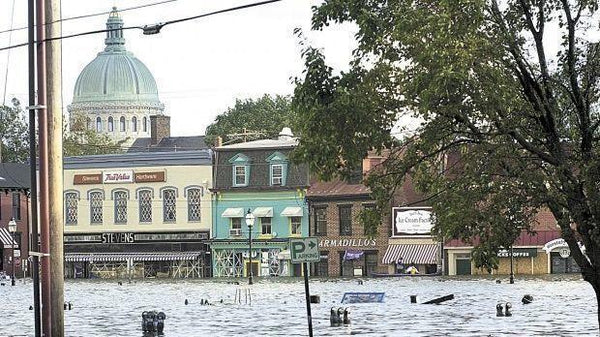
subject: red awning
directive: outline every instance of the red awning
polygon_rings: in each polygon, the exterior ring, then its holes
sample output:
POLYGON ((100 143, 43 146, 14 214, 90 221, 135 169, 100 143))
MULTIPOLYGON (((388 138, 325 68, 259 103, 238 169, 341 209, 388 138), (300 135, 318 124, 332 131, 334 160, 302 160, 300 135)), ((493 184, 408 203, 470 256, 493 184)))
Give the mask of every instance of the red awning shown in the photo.
POLYGON ((403 263, 407 264, 411 263, 420 264, 437 264, 439 255, 439 245, 435 244, 391 244, 387 249, 382 260, 382 264, 391 264, 401 258, 402 258, 403 263))

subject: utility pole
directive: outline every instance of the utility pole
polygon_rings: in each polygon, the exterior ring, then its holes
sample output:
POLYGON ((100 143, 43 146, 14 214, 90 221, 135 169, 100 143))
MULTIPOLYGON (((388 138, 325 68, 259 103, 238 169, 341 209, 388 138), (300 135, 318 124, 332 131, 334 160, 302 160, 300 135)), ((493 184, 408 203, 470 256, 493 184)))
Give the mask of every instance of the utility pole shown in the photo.
POLYGON ((36 0, 36 29, 37 45, 38 105, 45 107, 38 110, 39 158, 39 180, 40 222, 40 236, 41 246, 40 253, 44 256, 41 260, 41 272, 42 278, 41 282, 42 302, 42 333, 46 336, 51 336, 51 308, 50 265, 49 255, 50 241, 49 215, 48 166, 48 126, 47 119, 48 111, 46 101, 46 42, 42 42, 46 39, 45 22, 45 10, 46 0, 36 0))
MULTIPOLYGON (((46 47, 47 55, 46 63, 47 67, 47 88, 48 124, 48 174, 49 182, 48 186, 50 242, 50 272, 51 304, 51 337, 64 337, 64 277, 63 226, 63 157, 62 138, 63 128, 62 105, 61 60, 61 40, 57 39, 48 43, 46 47)), ((46 34, 49 39, 61 36, 61 9, 60 0, 46 0, 46 23, 46 34)))

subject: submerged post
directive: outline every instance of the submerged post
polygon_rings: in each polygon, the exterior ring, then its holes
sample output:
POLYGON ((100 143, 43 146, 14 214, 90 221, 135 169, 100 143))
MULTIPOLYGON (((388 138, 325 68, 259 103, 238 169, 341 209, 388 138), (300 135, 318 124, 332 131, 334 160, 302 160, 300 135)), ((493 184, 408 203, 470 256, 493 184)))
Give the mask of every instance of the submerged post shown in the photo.
POLYGON ((303 271, 304 275, 305 291, 306 298, 307 312, 308 326, 309 332, 309 336, 311 337, 313 336, 312 321, 311 311, 310 296, 309 284, 308 277, 308 264, 307 262, 303 262, 303 271))

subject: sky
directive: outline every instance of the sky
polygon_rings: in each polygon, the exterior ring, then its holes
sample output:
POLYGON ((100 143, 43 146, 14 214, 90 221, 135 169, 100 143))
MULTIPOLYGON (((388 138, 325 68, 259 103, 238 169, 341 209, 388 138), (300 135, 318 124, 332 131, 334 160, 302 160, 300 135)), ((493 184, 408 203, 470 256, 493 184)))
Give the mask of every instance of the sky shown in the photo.
MULTIPOLYGON (((202 135, 216 117, 234 105, 236 99, 257 98, 265 94, 292 95, 294 86, 293 79, 302 75, 303 65, 299 40, 292 31, 301 27, 310 44, 323 49, 329 64, 337 71, 347 70, 352 51, 356 45, 354 35, 356 28, 351 25, 335 25, 318 32, 310 31, 311 7, 321 2, 312 0, 285 0, 275 3, 165 26, 158 35, 143 35, 141 30, 125 30, 126 48, 145 64, 153 74, 157 83, 160 99, 165 105, 165 113, 171 116, 171 136, 202 135)), ((121 12, 125 27, 140 26, 173 20, 252 3, 259 0, 176 0, 157 5, 121 12)), ((73 100, 73 87, 80 72, 104 47, 105 33, 63 39, 62 59, 63 111, 67 115, 66 107, 73 100)), ((5 98, 7 104, 16 96, 25 106, 28 100, 27 65, 27 47, 0 52, 0 99, 5 98)), ((161 2, 166 0, 102 0, 98 1, 80 0, 62 0, 62 17, 67 18, 110 11, 114 5, 120 9, 161 2)), ((0 32, 12 28, 27 27, 27 0, 0 0, 0 32), (14 15, 10 14, 14 2, 14 15)), ((63 35, 104 29, 108 13, 97 16, 63 22, 63 35)), ((27 42, 27 29, 0 34, 0 47, 27 42)))

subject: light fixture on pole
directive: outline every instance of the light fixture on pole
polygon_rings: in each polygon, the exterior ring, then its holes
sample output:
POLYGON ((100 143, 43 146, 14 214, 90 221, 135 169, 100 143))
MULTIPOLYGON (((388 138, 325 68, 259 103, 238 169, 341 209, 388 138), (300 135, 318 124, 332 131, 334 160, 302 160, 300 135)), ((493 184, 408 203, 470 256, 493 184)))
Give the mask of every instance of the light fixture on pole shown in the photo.
POLYGON ((15 240, 15 234, 17 230, 17 224, 14 218, 14 217, 9 221, 8 225, 8 229, 11 235, 12 241, 13 239, 12 246, 12 250, 11 271, 11 285, 15 287, 15 272, 14 268, 15 262, 15 254, 14 252, 16 247, 15 240))
POLYGON ((252 285, 253 283, 252 259, 252 231, 255 219, 255 217, 253 213, 252 213, 250 209, 249 208, 245 217, 246 225, 248 226, 249 234, 249 251, 248 278, 249 284, 252 285))

